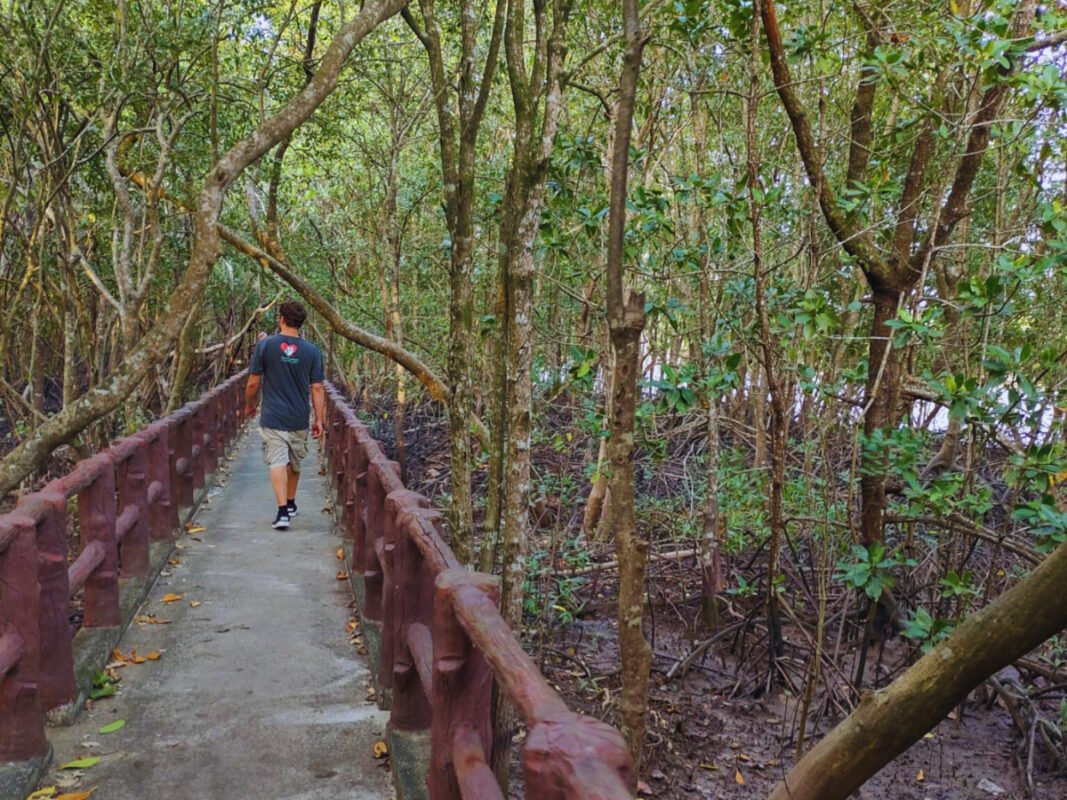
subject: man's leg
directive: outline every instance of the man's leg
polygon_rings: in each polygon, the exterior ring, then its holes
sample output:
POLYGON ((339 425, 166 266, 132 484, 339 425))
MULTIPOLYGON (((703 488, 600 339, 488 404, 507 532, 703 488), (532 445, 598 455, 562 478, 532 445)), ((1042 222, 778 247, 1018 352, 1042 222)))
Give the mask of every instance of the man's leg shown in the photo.
POLYGON ((292 515, 296 513, 295 499, 301 470, 301 463, 307 452, 307 430, 289 432, 288 437, 288 452, 289 462, 287 466, 287 505, 292 515))
POLYGON ((276 504, 280 507, 286 505, 287 498, 286 496, 288 487, 292 482, 288 480, 288 476, 290 469, 288 465, 276 466, 270 468, 270 479, 276 500, 276 504))
POLYGON ((277 514, 272 525, 274 529, 287 529, 290 525, 286 497, 288 490, 289 454, 287 439, 281 432, 261 427, 261 434, 264 444, 264 459, 269 468, 271 485, 276 502, 277 514))
POLYGON ((300 471, 294 471, 291 463, 286 466, 287 478, 287 493, 286 498, 290 504, 295 502, 296 493, 300 475, 300 471))

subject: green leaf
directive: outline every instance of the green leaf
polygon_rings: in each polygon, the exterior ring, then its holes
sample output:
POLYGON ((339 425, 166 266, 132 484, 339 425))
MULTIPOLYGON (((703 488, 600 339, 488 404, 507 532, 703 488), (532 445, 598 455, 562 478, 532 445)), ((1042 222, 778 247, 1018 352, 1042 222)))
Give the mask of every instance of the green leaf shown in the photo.
POLYGON ((109 734, 117 731, 124 727, 127 721, 123 719, 119 719, 100 728, 98 733, 105 734, 109 734))
POLYGON ((92 756, 73 760, 62 765, 60 769, 66 770, 71 769, 87 769, 96 765, 102 758, 98 756, 92 756))

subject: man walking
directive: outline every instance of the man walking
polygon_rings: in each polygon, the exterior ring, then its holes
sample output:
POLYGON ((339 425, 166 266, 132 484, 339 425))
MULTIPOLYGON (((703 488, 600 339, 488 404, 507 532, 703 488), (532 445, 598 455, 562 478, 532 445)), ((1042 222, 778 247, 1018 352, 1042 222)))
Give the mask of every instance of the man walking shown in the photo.
POLYGON ((270 469, 270 478, 277 505, 277 514, 272 526, 276 529, 287 529, 297 512, 295 497, 301 469, 301 462, 307 452, 307 441, 309 410, 309 389, 315 415, 311 428, 312 438, 321 436, 325 411, 324 374, 323 360, 319 349, 300 337, 299 330, 306 318, 306 311, 300 303, 289 301, 278 306, 279 333, 261 339, 257 344, 252 358, 246 390, 246 417, 255 415, 257 397, 261 384, 263 389, 263 400, 260 421, 265 460, 270 469))

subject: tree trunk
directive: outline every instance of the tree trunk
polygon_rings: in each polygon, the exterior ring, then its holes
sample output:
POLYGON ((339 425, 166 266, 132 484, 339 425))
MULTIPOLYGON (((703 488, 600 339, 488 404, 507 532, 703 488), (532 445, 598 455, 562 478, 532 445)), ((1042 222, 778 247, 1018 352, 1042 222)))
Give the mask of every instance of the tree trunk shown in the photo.
POLYGON ((637 530, 634 506, 634 479, 633 464, 635 415, 639 391, 641 336, 645 324, 644 295, 631 290, 624 299, 624 243, 629 152, 637 86, 647 34, 642 30, 636 0, 622 0, 625 45, 619 81, 619 98, 616 108, 609 218, 607 273, 608 320, 615 365, 608 440, 611 504, 608 526, 616 538, 619 566, 618 632, 621 667, 620 728, 626 740, 634 763, 633 780, 639 775, 644 739, 652 652, 642 629, 649 542, 637 530))

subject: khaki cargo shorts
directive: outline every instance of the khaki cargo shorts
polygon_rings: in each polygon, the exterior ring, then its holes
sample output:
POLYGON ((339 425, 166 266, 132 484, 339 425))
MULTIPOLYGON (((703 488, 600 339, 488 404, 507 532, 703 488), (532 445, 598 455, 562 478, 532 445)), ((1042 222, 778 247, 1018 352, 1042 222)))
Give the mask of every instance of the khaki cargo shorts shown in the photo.
POLYGON ((293 472, 301 472, 301 460, 306 456, 308 447, 307 429, 296 431, 286 431, 264 428, 259 429, 263 440, 263 449, 264 459, 267 465, 272 468, 289 465, 293 472))

